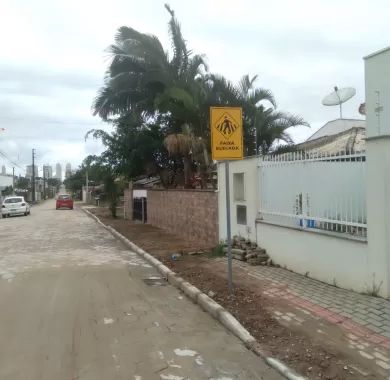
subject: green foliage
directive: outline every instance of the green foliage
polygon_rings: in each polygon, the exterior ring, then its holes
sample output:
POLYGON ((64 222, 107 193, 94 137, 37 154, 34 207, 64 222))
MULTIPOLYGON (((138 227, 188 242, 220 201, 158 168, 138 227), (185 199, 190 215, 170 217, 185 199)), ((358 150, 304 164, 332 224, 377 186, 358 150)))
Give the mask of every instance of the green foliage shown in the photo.
POLYGON ((369 287, 366 283, 366 288, 363 294, 375 297, 378 297, 380 293, 380 290, 383 284, 383 281, 382 281, 378 284, 375 279, 375 273, 373 273, 372 277, 373 277, 371 285, 369 287))
POLYGON ((83 185, 85 184, 85 173, 82 169, 78 169, 76 172, 64 181, 65 188, 69 191, 73 193, 77 193, 76 192, 81 190, 83 185))
POLYGON ((55 187, 57 191, 58 191, 60 187, 62 182, 60 182, 62 181, 56 178, 49 178, 48 180, 47 178, 47 183, 50 187, 51 186, 55 187))
POLYGON ((164 133, 160 125, 149 123, 145 123, 142 118, 134 115, 129 115, 115 121, 116 130, 110 135, 105 135, 105 131, 93 130, 88 133, 93 135, 96 138, 104 136, 104 142, 106 149, 100 158, 104 161, 117 173, 129 179, 134 178, 143 174, 154 175, 160 175, 162 171, 171 166, 172 164, 169 159, 168 154, 163 143, 164 137, 164 133))
POLYGON ((12 186, 8 186, 6 187, 1 191, 1 195, 6 196, 12 195, 13 194, 13 190, 12 186))
POLYGON ((118 192, 118 187, 115 181, 115 177, 111 174, 107 174, 104 180, 105 190, 106 195, 109 202, 109 207, 112 217, 116 218, 117 214, 118 199, 119 195, 118 192))
POLYGON ((76 193, 80 191, 85 184, 86 186, 87 170, 88 172, 88 181, 90 186, 102 184, 106 176, 111 170, 102 157, 98 156, 91 155, 86 157, 81 165, 75 173, 64 181, 64 184, 67 190, 73 192, 71 193, 76 193))
POLYGON ((225 256, 224 249, 224 244, 222 243, 220 243, 214 247, 211 251, 209 255, 209 257, 214 258, 223 257, 225 256))
POLYGON ((289 143, 291 144, 279 145, 273 149, 272 148, 272 153, 274 154, 278 154, 289 153, 298 151, 298 150, 295 144, 293 144, 289 143))
POLYGON ((30 189, 30 180, 24 177, 20 177, 16 179, 15 184, 15 188, 17 189, 26 190, 30 189))

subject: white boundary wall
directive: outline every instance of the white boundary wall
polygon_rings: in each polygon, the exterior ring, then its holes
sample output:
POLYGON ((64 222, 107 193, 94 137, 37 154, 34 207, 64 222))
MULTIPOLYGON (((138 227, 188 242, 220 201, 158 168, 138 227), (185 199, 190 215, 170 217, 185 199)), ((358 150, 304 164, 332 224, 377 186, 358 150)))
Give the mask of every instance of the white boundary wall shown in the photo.
POLYGON ((367 128, 366 134, 367 154, 367 218, 368 228, 369 262, 368 269, 370 273, 370 285, 375 275, 375 285, 381 284, 381 294, 390 297, 390 47, 365 58, 365 77, 367 128))
MULTIPOLYGON (((257 167, 258 163, 258 158, 254 157, 250 157, 239 161, 231 161, 229 165, 230 167, 230 189, 231 211, 231 221, 232 235, 240 235, 253 241, 256 241, 256 222, 257 214, 259 207, 258 195, 259 196, 257 167), (234 183, 233 178, 235 173, 244 173, 244 200, 235 201, 234 197, 234 183), (246 206, 247 216, 247 224, 237 224, 237 205, 246 206)), ((226 201, 225 178, 225 163, 218 163, 218 202, 219 224, 219 240, 226 240, 226 201)))
POLYGON ((357 291, 365 291, 369 283, 367 267, 368 261, 368 246, 366 242, 343 237, 339 237, 322 232, 310 231, 278 226, 260 222, 257 226, 258 244, 265 248, 274 262, 293 271, 330 284, 357 291))
MULTIPOLYGON (((269 255, 276 263, 295 271, 326 282, 357 291, 374 291, 383 297, 390 297, 390 142, 390 47, 365 58, 366 105, 367 121, 366 157, 365 172, 362 172, 366 189, 359 197, 365 196, 366 202, 367 223, 361 217, 341 220, 346 225, 354 227, 356 223, 367 224, 368 239, 359 239, 352 234, 348 234, 309 228, 303 229, 298 226, 284 227, 259 218, 261 191, 256 157, 230 163, 232 189, 231 196, 233 196, 233 174, 239 172, 245 173, 245 198, 244 202, 247 207, 247 222, 244 226, 237 223, 236 207, 239 203, 232 198, 232 232, 254 240, 267 249, 269 255)), ((226 233, 224 164, 220 163, 218 167, 219 193, 219 212, 220 238, 225 239, 226 233)), ((283 186, 283 179, 279 177, 279 186, 283 186)), ((302 213, 302 219, 310 215, 302 213)))
MULTIPOLYGON (((253 157, 238 161, 230 161, 230 186, 232 235, 240 235, 256 242, 266 250, 274 262, 293 271, 340 287, 357 291, 366 291, 371 282, 367 268, 368 260, 368 244, 364 239, 360 239, 341 233, 308 229, 303 229, 297 225, 296 227, 281 226, 260 220, 260 183, 259 179, 260 163, 259 158, 253 157), (234 201, 234 186, 233 179, 234 173, 244 173, 245 183, 245 201, 234 201), (236 205, 247 205, 247 225, 237 224, 236 205)), ((219 191, 218 195, 219 223, 219 236, 221 240, 226 238, 225 173, 225 163, 218 163, 218 172, 219 191)))

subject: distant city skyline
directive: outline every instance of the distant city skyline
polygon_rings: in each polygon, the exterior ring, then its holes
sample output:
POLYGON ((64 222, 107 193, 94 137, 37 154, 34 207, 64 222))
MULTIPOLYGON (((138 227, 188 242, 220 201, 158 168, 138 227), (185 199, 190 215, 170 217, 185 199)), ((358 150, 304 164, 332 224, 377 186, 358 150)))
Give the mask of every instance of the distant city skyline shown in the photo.
POLYGON ((45 165, 43 165, 43 177, 49 179, 47 178, 52 178, 52 166, 47 164, 45 165))
POLYGON ((65 174, 65 178, 69 178, 72 174, 72 170, 71 165, 69 162, 66 165, 65 174))
POLYGON ((60 163, 57 163, 56 165, 56 169, 55 178, 60 179, 58 180, 62 180, 62 167, 60 163))
MULTIPOLYGON (((35 159, 35 173, 36 177, 44 177, 44 168, 49 166, 48 172, 45 173, 45 178, 57 178, 61 180, 65 177, 66 173, 66 168, 69 164, 69 173, 72 174, 77 170, 78 165, 76 165, 76 169, 72 168, 72 164, 69 162, 57 162, 56 164, 47 162, 42 164, 42 161, 35 159)), ((7 176, 8 175, 12 175, 13 167, 15 171, 15 176, 31 177, 32 165, 30 164, 24 165, 22 168, 22 164, 18 165, 16 161, 14 166, 9 162, 0 160, 0 175, 4 175, 5 172, 7 176), (27 169, 29 171, 27 174, 27 169)))
MULTIPOLYGON (((33 165, 27 165, 26 168, 26 176, 27 178, 31 178, 33 175, 33 165)), ((34 165, 34 176, 36 177, 40 176, 38 174, 38 166, 36 165, 34 165)))

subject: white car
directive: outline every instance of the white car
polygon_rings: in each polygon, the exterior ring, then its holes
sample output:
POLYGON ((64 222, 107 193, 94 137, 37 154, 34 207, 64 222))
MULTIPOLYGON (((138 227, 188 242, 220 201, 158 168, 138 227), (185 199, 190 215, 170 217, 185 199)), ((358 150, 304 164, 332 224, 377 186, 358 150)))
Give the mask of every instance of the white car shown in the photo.
POLYGON ((30 215, 30 205, 25 201, 24 197, 18 196, 9 196, 4 199, 1 210, 2 218, 5 218, 14 215, 26 215, 24 216, 30 215))

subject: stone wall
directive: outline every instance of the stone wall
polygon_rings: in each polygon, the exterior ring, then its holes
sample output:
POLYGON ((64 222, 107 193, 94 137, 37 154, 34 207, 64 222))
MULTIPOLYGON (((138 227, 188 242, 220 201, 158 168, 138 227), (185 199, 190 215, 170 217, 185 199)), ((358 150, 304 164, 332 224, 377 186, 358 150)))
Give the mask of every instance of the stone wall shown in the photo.
POLYGON ((188 240, 196 242, 196 248, 201 247, 212 247, 218 244, 218 199, 216 191, 194 190, 166 190, 154 189, 148 191, 147 201, 148 213, 148 223, 159 227, 188 240))

